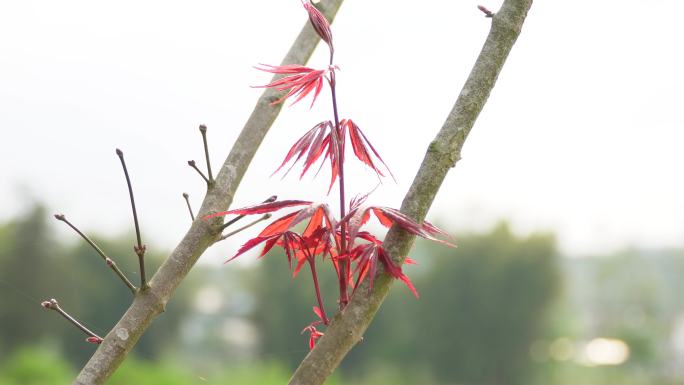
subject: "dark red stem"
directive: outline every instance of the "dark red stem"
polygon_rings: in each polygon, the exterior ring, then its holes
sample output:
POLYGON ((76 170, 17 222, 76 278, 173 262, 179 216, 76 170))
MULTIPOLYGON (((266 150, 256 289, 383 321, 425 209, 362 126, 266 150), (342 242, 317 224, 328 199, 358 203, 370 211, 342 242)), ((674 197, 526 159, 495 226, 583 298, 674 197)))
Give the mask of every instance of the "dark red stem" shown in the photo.
MULTIPOLYGON (((349 300, 348 295, 348 274, 349 270, 346 246, 346 239, 347 231, 346 223, 341 223, 341 230, 340 249, 339 257, 343 257, 339 261, 339 284, 340 296, 339 301, 340 309, 345 308, 349 300)), ((337 151, 339 184, 340 210, 340 217, 343 218, 346 214, 345 186, 344 171, 344 151, 341 145, 344 139, 338 136, 336 149, 337 151)), ((340 131, 340 127, 337 103, 336 94, 336 82, 334 69, 330 73, 330 83, 335 124, 335 136, 339 135, 340 131)))
POLYGON ((329 322, 326 314, 320 290, 315 267, 315 262, 313 258, 307 258, 309 263, 315 288, 316 295, 319 307, 323 320, 324 325, 328 326, 329 322))

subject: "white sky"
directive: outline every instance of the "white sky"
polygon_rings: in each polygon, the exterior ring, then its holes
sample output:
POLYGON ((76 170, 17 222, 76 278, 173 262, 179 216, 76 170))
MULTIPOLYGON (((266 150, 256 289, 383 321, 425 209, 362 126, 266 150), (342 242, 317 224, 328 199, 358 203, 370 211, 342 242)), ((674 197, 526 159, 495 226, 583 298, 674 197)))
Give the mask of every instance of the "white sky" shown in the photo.
MULTIPOLYGON (((185 163, 189 158, 204 164, 198 124, 207 123, 214 168, 218 169, 261 92, 248 86, 263 84, 270 78, 251 67, 258 63, 278 64, 307 17, 298 0, 226 1, 21 1, 0 1, 0 222, 20 213, 34 200, 44 201, 52 212, 63 212, 86 231, 119 234, 132 227, 124 179, 114 149, 123 148, 131 172, 144 236, 152 247, 171 249, 184 233, 190 220, 180 193, 189 191, 197 209, 204 188, 201 180, 185 163)), ((463 159, 447 178, 428 218, 448 226, 456 233, 484 229, 503 218, 510 219, 519 233, 550 229, 557 232, 563 252, 569 255, 600 253, 627 246, 659 247, 684 246, 683 164, 684 25, 678 19, 684 10, 682 0, 537 1, 491 96, 464 149, 463 159)), ((427 2, 346 0, 334 24, 341 116, 355 119, 396 174, 399 184, 388 181, 373 195, 373 203, 398 207, 430 142, 447 115, 488 32, 488 22, 476 8, 477 2, 437 0, 427 2)), ((253 203, 275 193, 284 198, 323 199, 328 176, 296 182, 295 174, 283 180, 268 177, 297 138, 318 121, 330 118, 326 93, 311 112, 306 102, 284 111, 268 135, 241 186, 234 207, 253 203)), ((360 178, 349 182, 349 195, 374 188, 374 178, 359 168, 360 178)), ((220 260, 245 239, 240 237, 210 252, 204 259, 220 260)), ((310 66, 325 66, 325 47, 320 47, 310 66)), ((59 235, 75 241, 75 236, 55 222, 59 235)), ((482 3, 495 11, 501 0, 482 3)), ((335 192, 328 198, 334 207, 335 192)))

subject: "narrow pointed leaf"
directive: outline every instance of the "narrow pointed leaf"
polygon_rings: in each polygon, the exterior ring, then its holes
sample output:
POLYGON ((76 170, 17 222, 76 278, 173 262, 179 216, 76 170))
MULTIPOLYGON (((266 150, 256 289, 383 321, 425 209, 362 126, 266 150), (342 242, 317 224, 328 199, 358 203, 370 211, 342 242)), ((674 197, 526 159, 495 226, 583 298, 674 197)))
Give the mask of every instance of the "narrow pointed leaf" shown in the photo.
POLYGON ((313 202, 298 200, 285 200, 283 201, 279 201, 264 203, 237 209, 211 214, 204 217, 205 220, 213 217, 222 216, 233 214, 238 215, 245 215, 262 214, 276 211, 288 207, 306 205, 310 204, 313 202))

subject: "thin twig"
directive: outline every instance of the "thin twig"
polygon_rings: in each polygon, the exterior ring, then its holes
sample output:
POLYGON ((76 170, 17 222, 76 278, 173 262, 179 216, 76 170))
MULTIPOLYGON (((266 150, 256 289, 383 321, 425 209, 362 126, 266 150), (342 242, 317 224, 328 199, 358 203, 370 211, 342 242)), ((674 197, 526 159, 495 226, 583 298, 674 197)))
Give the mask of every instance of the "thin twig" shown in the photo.
POLYGON ((203 141, 204 149, 206 160, 208 175, 208 181, 209 185, 214 183, 214 179, 212 173, 207 140, 207 129, 206 125, 201 125, 200 124, 199 129, 202 135, 203 141))
POLYGON ((120 149, 116 149, 116 153, 120 159, 125 176, 128 188, 131 204, 137 241, 137 245, 134 245, 134 251, 138 257, 140 269, 141 287, 143 289, 145 288, 147 283, 145 271, 144 256, 146 250, 146 246, 142 244, 140 230, 132 187, 126 164, 124 158, 123 153, 120 149))
POLYGON ((130 281, 125 275, 118 267, 114 261, 105 254, 101 248, 69 221, 66 218, 64 214, 55 214, 54 217, 59 220, 65 223, 80 235, 98 254, 102 257, 105 262, 116 274, 124 283, 131 291, 134 295, 137 291, 137 289, 130 281))
POLYGON ((271 218, 271 213, 266 213, 268 214, 265 214, 261 217, 235 230, 226 234, 222 235, 217 241, 221 241, 226 239, 233 235, 238 233, 260 222, 268 219, 271 218))
MULTIPOLYGON (((221 226, 220 229, 222 231, 233 224, 245 217, 245 215, 239 215, 221 226)), ((277 196, 273 195, 268 198, 261 203, 266 203, 273 202, 277 200, 277 196)))
POLYGON ((187 162, 189 166, 190 166, 197 171, 198 174, 204 179, 208 186, 210 185, 210 181, 207 177, 197 166, 195 161, 194 160, 190 160, 187 162))
POLYGON ((192 220, 193 222, 195 219, 189 200, 189 194, 184 192, 183 194, 182 194, 185 200, 192 220))
POLYGON ((49 310, 54 310, 87 335, 88 335, 87 341, 89 342, 98 344, 102 342, 102 338, 90 330, 62 309, 61 309, 57 300, 55 298, 41 302, 41 306, 49 310))

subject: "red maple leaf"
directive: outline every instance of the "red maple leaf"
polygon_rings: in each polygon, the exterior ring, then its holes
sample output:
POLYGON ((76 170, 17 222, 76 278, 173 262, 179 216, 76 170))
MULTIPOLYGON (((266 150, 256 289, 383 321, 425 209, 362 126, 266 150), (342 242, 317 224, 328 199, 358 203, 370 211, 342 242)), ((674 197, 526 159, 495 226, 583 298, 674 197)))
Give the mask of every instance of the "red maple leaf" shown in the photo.
POLYGON ((302 205, 309 205, 313 202, 298 200, 285 200, 283 201, 269 201, 254 205, 236 209, 220 212, 208 215, 203 218, 205 220, 219 216, 224 216, 232 214, 241 215, 263 214, 277 211, 283 208, 302 205))
POLYGON ((420 298, 418 292, 408 277, 403 272, 401 266, 396 264, 389 255, 379 243, 357 245, 351 252, 350 257, 357 264, 354 273, 357 277, 354 287, 354 292, 366 276, 370 277, 369 288, 369 294, 372 290, 373 286, 373 279, 376 273, 378 260, 382 264, 386 272, 391 276, 404 282, 416 298, 420 298))
POLYGON ((327 204, 313 204, 309 201, 293 200, 285 200, 258 204, 242 208, 235 209, 206 216, 205 219, 217 216, 234 214, 239 215, 248 215, 270 213, 284 208, 305 205, 305 207, 274 220, 255 237, 243 244, 234 256, 230 258, 227 262, 232 260, 260 244, 265 243, 259 257, 263 256, 276 245, 283 247, 290 262, 295 258, 299 260, 300 255, 306 247, 308 253, 318 254, 329 249, 331 244, 325 237, 329 239, 330 235, 337 225, 331 214, 327 204), (305 230, 302 235, 290 231, 293 227, 311 217, 305 230), (311 244, 317 240, 321 245, 309 250, 311 244))
POLYGON ((350 211, 345 217, 340 220, 340 223, 348 223, 348 235, 349 241, 352 245, 361 227, 369 221, 372 212, 382 225, 388 228, 395 224, 411 234, 433 241, 454 247, 455 245, 447 241, 437 238, 437 235, 450 238, 450 235, 427 221, 422 223, 418 223, 398 210, 391 208, 379 206, 369 206, 367 207, 358 207, 350 211))
POLYGON ((315 344, 318 339, 324 335, 325 334, 321 332, 316 329, 316 325, 321 323, 319 322, 321 321, 317 321, 309 325, 302 330, 301 334, 305 334, 303 333, 308 332, 310 333, 309 342, 309 347, 311 351, 315 346, 315 344))
MULTIPOLYGON (((330 159, 331 175, 330 190, 338 176, 339 164, 344 159, 338 159, 337 153, 343 156, 344 148, 344 142, 339 139, 344 137, 344 131, 340 132, 336 132, 333 123, 328 120, 319 123, 301 137, 290 149, 279 167, 275 170, 274 174, 283 168, 290 161, 295 158, 290 169, 301 159, 306 155, 300 177, 301 179, 314 163, 315 163, 324 155, 323 160, 330 159)), ((290 171, 288 170, 285 175, 290 171)))
POLYGON ((275 74, 287 75, 263 86, 254 86, 254 88, 273 88, 279 91, 288 91, 283 97, 271 103, 271 106, 282 102, 290 97, 297 95, 297 97, 292 104, 296 103, 313 91, 313 99, 311 104, 311 108, 322 89, 326 73, 334 71, 336 67, 330 66, 325 70, 318 70, 304 66, 295 64, 276 66, 264 64, 260 64, 262 67, 254 67, 259 70, 275 74))
MULTIPOLYGON (((405 283, 417 298, 418 293, 408 277, 404 274, 400 265, 395 264, 383 247, 383 243, 370 233, 364 231, 360 231, 361 227, 367 223, 372 212, 383 226, 389 227, 395 224, 410 233, 427 239, 455 247, 452 243, 436 238, 437 235, 449 237, 447 233, 426 221, 420 224, 396 209, 376 206, 360 207, 360 203, 355 203, 350 212, 339 223, 347 223, 347 233, 348 247, 352 249, 348 257, 357 264, 354 273, 357 277, 354 285, 354 291, 367 275, 371 278, 369 290, 372 290, 373 281, 377 268, 377 261, 381 262, 388 273, 395 279, 399 279, 405 283), (357 238, 367 241, 368 243, 353 246, 357 238)), ((416 264, 412 259, 407 258, 405 263, 416 264)), ((361 202, 366 198, 362 197, 357 201, 361 202)))
POLYGON ((339 176, 339 165, 344 162, 344 154, 348 132, 352 148, 355 155, 359 160, 374 171, 379 178, 386 175, 375 165, 374 158, 380 161, 389 174, 395 178, 376 150, 358 126, 350 119, 343 119, 340 123, 338 131, 330 120, 321 122, 308 131, 292 146, 279 166, 272 174, 276 173, 292 160, 292 164, 285 174, 299 161, 304 158, 303 167, 300 178, 304 176, 311 166, 323 156, 323 161, 330 159, 331 177, 329 192, 339 176))
POLYGON ((344 119, 340 124, 344 124, 346 126, 354 153, 358 159, 372 169, 379 177, 384 175, 374 163, 370 153, 372 153, 383 165, 392 178, 396 181, 388 166, 387 166, 373 146, 358 126, 350 119, 344 119))

